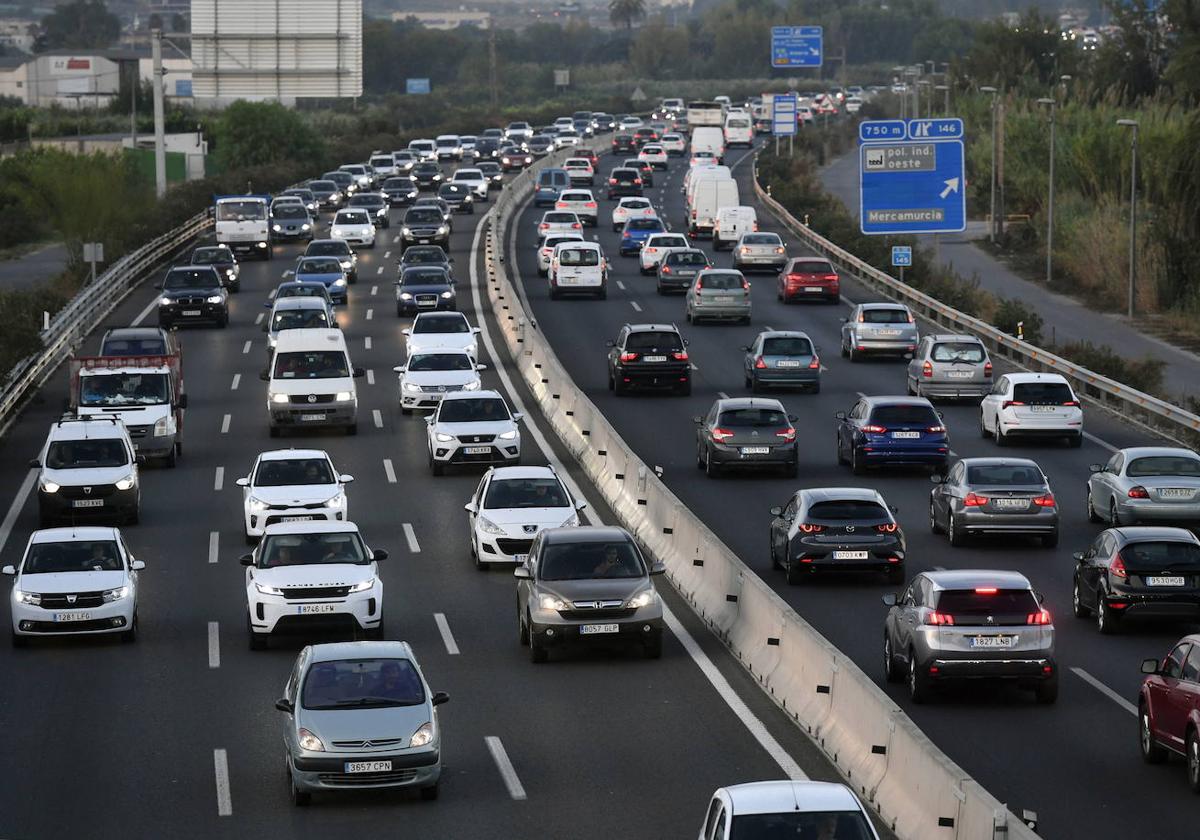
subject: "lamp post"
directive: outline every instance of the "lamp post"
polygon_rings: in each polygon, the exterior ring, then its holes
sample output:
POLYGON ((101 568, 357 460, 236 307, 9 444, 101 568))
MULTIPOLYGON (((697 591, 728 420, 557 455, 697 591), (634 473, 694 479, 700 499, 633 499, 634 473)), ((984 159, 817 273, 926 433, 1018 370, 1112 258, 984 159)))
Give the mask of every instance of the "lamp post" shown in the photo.
POLYGON ((1050 129, 1048 203, 1046 245, 1046 285, 1052 284, 1053 250, 1054 187, 1055 153, 1056 116, 1057 100, 1053 98, 1040 98, 1036 101, 1041 105, 1047 105, 1050 109, 1049 123, 1050 129))
POLYGON ((991 108, 991 122, 992 144, 991 162, 990 193, 989 238, 991 243, 995 244, 996 232, 996 174, 997 152, 996 123, 997 88, 990 86, 982 86, 978 89, 984 93, 991 94, 992 99, 991 108))
POLYGON ((949 95, 950 86, 945 84, 935 85, 934 91, 942 91, 944 97, 943 106, 943 116, 949 116, 950 112, 949 103, 950 93, 949 95))
POLYGON ((1138 133, 1139 125, 1138 121, 1131 119, 1117 119, 1117 126, 1132 128, 1131 149, 1132 156, 1131 167, 1130 204, 1130 227, 1128 291, 1127 314, 1130 319, 1134 317, 1135 303, 1136 257, 1136 217, 1138 133))
POLYGON ((927 79, 920 79, 918 82, 918 89, 916 117, 920 118, 920 104, 921 98, 920 93, 921 89, 926 89, 928 101, 926 117, 929 118, 932 116, 932 103, 933 95, 931 82, 927 79))

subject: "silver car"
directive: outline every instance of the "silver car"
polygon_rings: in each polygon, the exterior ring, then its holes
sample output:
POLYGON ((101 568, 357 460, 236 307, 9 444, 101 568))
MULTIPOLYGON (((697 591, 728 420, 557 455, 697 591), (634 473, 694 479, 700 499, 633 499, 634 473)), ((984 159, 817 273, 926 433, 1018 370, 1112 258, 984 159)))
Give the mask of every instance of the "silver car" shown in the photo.
POLYGON ((759 333, 752 345, 744 347, 744 377, 746 386, 756 393, 767 387, 802 387, 819 394, 821 385, 821 363, 818 354, 819 350, 806 333, 794 330, 770 330, 759 333))
POLYGON ((964 458, 951 467, 946 476, 934 475, 929 505, 930 527, 933 533, 948 533, 951 546, 962 546, 970 535, 1036 535, 1047 548, 1057 546, 1059 536, 1059 511, 1047 479, 1038 465, 1029 458, 964 458))
POLYGON ((931 398, 972 398, 981 399, 990 392, 993 384, 993 367, 988 352, 980 340, 972 336, 949 334, 937 334, 923 337, 907 369, 907 390, 909 394, 931 398))
POLYGON ((312 792, 410 787, 419 789, 423 799, 437 799, 441 771, 440 728, 435 707, 450 700, 445 692, 431 692, 408 643, 395 641, 326 643, 303 648, 274 707, 283 713, 281 721, 287 771, 293 804, 301 806, 310 804, 312 792))
POLYGON ((1059 684, 1055 650, 1055 633, 1051 617, 1025 576, 1017 572, 988 570, 946 570, 925 572, 916 576, 901 593, 883 596, 883 602, 890 607, 885 623, 883 658, 887 682, 907 681, 910 697, 915 704, 930 700, 934 687, 959 680, 999 679, 1034 689, 1038 703, 1055 703, 1059 684))
POLYGON ((690 323, 699 323, 700 319, 719 320, 735 320, 749 325, 751 318, 751 298, 750 285, 741 272, 727 269, 710 269, 699 272, 695 281, 687 290, 685 304, 686 319, 690 323))
POLYGON ((915 352, 919 339, 918 331, 913 314, 906 305, 889 303, 869 303, 856 306, 849 317, 843 321, 841 332, 841 354, 853 363, 868 355, 907 355, 915 352))
POLYGON ((786 246, 778 234, 769 232, 749 232, 742 235, 733 249, 733 268, 744 271, 762 269, 778 273, 788 262, 786 246))
POLYGON ((1114 527, 1146 522, 1186 525, 1200 523, 1200 455, 1188 449, 1169 447, 1136 447, 1118 450, 1105 465, 1092 465, 1087 487, 1087 515, 1090 522, 1106 521, 1114 527))

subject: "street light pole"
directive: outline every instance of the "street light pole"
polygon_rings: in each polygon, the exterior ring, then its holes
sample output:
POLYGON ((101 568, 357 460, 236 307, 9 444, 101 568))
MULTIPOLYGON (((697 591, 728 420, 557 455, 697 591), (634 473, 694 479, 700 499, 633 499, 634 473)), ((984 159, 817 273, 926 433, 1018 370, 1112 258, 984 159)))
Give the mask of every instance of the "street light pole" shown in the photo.
POLYGON ((1132 155, 1131 168, 1129 269, 1127 315, 1131 320, 1134 316, 1135 304, 1136 258, 1136 218, 1138 134, 1139 124, 1136 120, 1128 119, 1118 119, 1116 125, 1132 128, 1131 151, 1132 155))
POLYGON ((991 94, 992 98, 991 109, 991 130, 992 138, 991 161, 990 191, 989 238, 991 243, 995 244, 996 234, 996 173, 997 153, 996 118, 997 88, 990 86, 981 86, 980 92, 991 94))
POLYGON ((943 115, 948 117, 950 113, 949 102, 949 96, 950 86, 943 84, 935 85, 935 90, 943 92, 944 101, 943 102, 943 115))
POLYGON ((1046 245, 1046 282, 1048 286, 1052 284, 1053 252, 1053 233, 1055 172, 1055 152, 1056 114, 1057 100, 1053 98, 1039 98, 1037 104, 1048 105, 1050 109, 1049 123, 1050 127, 1048 203, 1046 245))
POLYGON ((153 29, 151 35, 153 78, 153 105, 155 148, 155 166, 156 196, 161 199, 166 193, 167 186, 165 148, 162 47, 163 35, 161 29, 153 29))

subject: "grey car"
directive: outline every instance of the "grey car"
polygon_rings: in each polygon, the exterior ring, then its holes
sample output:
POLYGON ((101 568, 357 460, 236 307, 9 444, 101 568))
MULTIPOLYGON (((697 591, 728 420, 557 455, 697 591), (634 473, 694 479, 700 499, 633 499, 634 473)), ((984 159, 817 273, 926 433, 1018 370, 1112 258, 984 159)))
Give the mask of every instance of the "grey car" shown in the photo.
POLYGON ((991 391, 993 383, 993 367, 988 352, 980 340, 972 336, 949 334, 937 334, 923 337, 907 368, 907 389, 909 394, 931 398, 972 398, 981 399, 991 391))
POLYGON ((760 333, 752 344, 744 347, 744 377, 746 387, 756 393, 767 387, 801 387, 818 394, 821 387, 821 363, 818 355, 819 349, 805 332, 793 330, 768 330, 760 333))
POLYGON ((751 322, 751 298, 750 285, 740 271, 725 269, 707 269, 698 274, 695 281, 687 290, 685 302, 686 321, 695 324, 703 319, 714 320, 732 320, 747 324, 751 322))
POLYGON ((656 291, 661 295, 671 292, 686 292, 691 286, 696 276, 700 271, 710 268, 711 264, 705 252, 695 248, 677 248, 667 251, 658 262, 656 272, 656 291))
POLYGON ((935 687, 949 682, 985 679, 1009 681, 1034 690, 1038 703, 1055 703, 1059 685, 1055 648, 1055 633, 1051 617, 1025 576, 1013 571, 977 570, 943 570, 920 573, 898 594, 884 595, 883 602, 890 607, 885 623, 883 646, 884 671, 888 682, 907 681, 910 698, 915 704, 929 700, 935 687))
POLYGON ((786 245, 777 233, 767 232, 749 232, 742 235, 733 249, 733 268, 744 271, 760 269, 778 273, 788 262, 786 245))
POLYGON ((798 453, 794 415, 789 415, 778 400, 753 397, 717 399, 706 416, 692 418, 697 425, 697 467, 705 470, 710 477, 715 477, 727 469, 751 469, 776 468, 793 478, 798 475, 798 453))
POLYGON ((907 355, 915 352, 919 339, 915 318, 906 305, 889 303, 869 303, 856 306, 849 317, 843 321, 841 332, 841 355, 855 362, 868 355, 907 355))
POLYGON ((282 712, 281 729, 292 800, 297 807, 310 804, 312 792, 393 788, 419 788, 422 799, 437 799, 441 767, 441 731, 435 707, 450 700, 445 692, 431 692, 408 643, 396 641, 334 643, 306 646, 299 654, 275 708, 282 712))
POLYGON ((1169 447, 1135 447, 1118 450, 1105 465, 1092 465, 1087 487, 1087 515, 1090 522, 1105 521, 1114 526, 1128 525, 1140 522, 1187 525, 1200 523, 1200 455, 1188 449, 1169 447))
POLYGON ((1057 546, 1059 536, 1059 511, 1047 479, 1036 462, 1030 459, 981 457, 961 459, 943 476, 934 474, 929 506, 930 528, 933 533, 947 533, 952 546, 962 546, 970 535, 1036 535, 1047 548, 1057 546))
POLYGON ((666 571, 662 564, 648 564, 630 533, 617 527, 573 527, 544 530, 535 537, 526 562, 513 570, 517 581, 517 619, 520 643, 529 647, 532 662, 546 662, 551 647, 571 643, 598 642, 613 638, 640 646, 650 659, 662 656, 663 606, 651 578, 666 571))

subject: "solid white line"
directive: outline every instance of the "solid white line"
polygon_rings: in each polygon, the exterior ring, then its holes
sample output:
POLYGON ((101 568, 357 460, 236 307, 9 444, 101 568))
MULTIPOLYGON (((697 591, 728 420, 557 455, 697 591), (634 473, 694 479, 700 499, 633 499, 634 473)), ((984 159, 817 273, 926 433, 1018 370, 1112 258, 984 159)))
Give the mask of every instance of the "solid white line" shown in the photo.
POLYGON ((219 531, 210 531, 209 543, 208 562, 215 565, 218 561, 219 549, 219 531))
POLYGON ((383 420, 381 412, 379 409, 374 409, 372 412, 374 423, 376 427, 382 429, 383 427, 383 420))
POLYGON ((18 490, 3 521, 0 525, 0 550, 2 550, 10 536, 21 511, 39 476, 39 470, 31 469, 18 490))
POLYGON ((618 288, 624 291, 626 288, 622 280, 618 280, 617 279, 616 284, 618 288))
POLYGON ((220 664, 219 633, 219 622, 212 621, 208 623, 208 664, 210 669, 214 669, 219 668, 220 664))
POLYGON ((1085 431, 1083 437, 1097 444, 1111 452, 1117 452, 1119 448, 1100 438, 1085 431))
POLYGON ((526 800, 526 793, 506 752, 500 739, 495 736, 485 736, 485 742, 494 760, 512 799, 517 800, 526 800))
POLYGON ((393 484, 397 483, 396 475, 394 469, 391 459, 383 459, 383 465, 388 482, 393 484))
POLYGON ((630 301, 631 306, 638 312, 643 311, 637 301, 630 301))
POLYGON ((375 378, 373 369, 367 369, 366 374, 366 380, 369 385, 375 385, 375 378))
POLYGON ((232 816, 232 806, 229 775, 227 753, 225 749, 214 749, 214 764, 218 812, 218 816, 232 816))
POLYGON ((364 345, 366 350, 372 350, 372 338, 368 335, 364 340, 364 345))
POLYGON ((453 655, 459 655, 460 651, 452 634, 444 613, 434 613, 434 619, 442 638, 448 654, 453 655))
POLYGON ((373 296, 377 295, 378 291, 378 287, 377 285, 373 285, 371 289, 370 295, 373 296))
POLYGON ((265 317, 265 313, 261 312, 257 315, 255 322, 255 326, 261 325, 265 317))
POLYGON ((249 354, 252 346, 252 340, 246 340, 243 347, 243 354, 249 354))
POLYGON ((215 468, 214 490, 219 492, 223 489, 224 471, 224 466, 219 466, 215 468))
POLYGON ((241 373, 236 373, 233 377, 231 384, 231 390, 237 390, 240 383, 241 377, 241 373))
POLYGON ((156 295, 150 302, 135 318, 132 322, 131 326, 139 326, 144 319, 149 315, 152 310, 156 308, 158 302, 158 298, 156 295))
POLYGON ((410 523, 403 523, 402 528, 410 553, 420 553, 421 549, 413 527, 410 523))
POLYGON ((1138 714, 1136 706, 1118 693, 1087 672, 1083 669, 1078 667, 1071 667, 1070 670, 1086 682, 1091 685, 1114 702, 1121 708, 1126 711, 1135 716, 1138 714))
POLYGON ((231 414, 224 414, 221 427, 221 434, 227 434, 229 431, 231 420, 231 414))
POLYGON ((373 309, 369 308, 366 313, 365 319, 368 320, 372 320, 373 318, 373 309))

